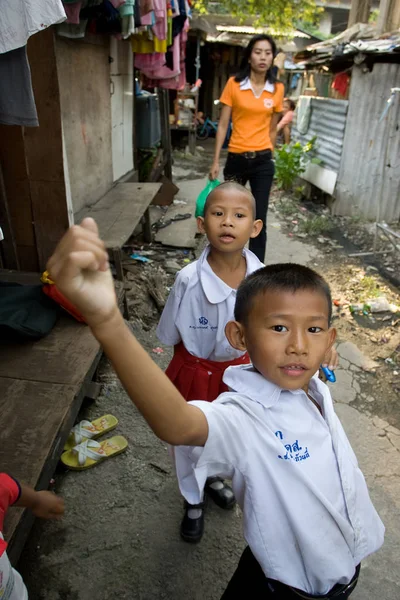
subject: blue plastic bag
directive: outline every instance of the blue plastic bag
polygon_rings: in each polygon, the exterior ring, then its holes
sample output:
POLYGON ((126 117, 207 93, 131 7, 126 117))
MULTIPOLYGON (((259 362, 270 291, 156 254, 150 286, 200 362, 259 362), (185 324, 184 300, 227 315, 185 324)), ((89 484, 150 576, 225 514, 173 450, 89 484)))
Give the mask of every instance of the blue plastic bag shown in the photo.
POLYGON ((197 199, 196 204, 195 217, 204 216, 204 207, 208 196, 211 191, 220 184, 220 181, 216 179, 217 180, 208 180, 206 185, 204 189, 200 193, 197 199))

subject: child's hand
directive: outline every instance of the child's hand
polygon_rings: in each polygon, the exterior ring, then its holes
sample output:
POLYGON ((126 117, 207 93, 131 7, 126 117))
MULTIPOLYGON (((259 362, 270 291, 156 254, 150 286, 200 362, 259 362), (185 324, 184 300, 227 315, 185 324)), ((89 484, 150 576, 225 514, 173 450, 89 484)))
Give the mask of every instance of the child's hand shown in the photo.
POLYGON ((335 348, 333 346, 327 353, 324 358, 324 362, 322 364, 323 367, 328 368, 332 371, 339 367, 339 356, 335 348))
POLYGON ((60 519, 64 513, 64 502, 62 498, 49 491, 39 491, 35 493, 31 509, 34 515, 37 517, 45 519, 60 519))
POLYGON ((95 327, 107 321, 118 312, 118 308, 112 276, 109 268, 108 255, 103 242, 99 238, 97 225, 93 219, 87 218, 78 226, 74 226, 68 230, 59 243, 47 266, 51 278, 66 297, 82 314, 89 325, 95 327))

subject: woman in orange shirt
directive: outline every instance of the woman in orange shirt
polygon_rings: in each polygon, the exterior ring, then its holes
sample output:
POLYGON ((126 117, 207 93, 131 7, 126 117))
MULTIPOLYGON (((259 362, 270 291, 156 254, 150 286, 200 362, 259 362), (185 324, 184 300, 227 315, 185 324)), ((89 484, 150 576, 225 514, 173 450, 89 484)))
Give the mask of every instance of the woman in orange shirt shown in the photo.
POLYGON ((273 61, 276 54, 276 44, 270 36, 262 34, 253 37, 247 47, 238 74, 229 79, 223 91, 220 101, 223 105, 216 137, 214 160, 210 170, 210 180, 218 178, 220 153, 225 139, 230 120, 232 119, 233 131, 230 139, 228 156, 224 171, 224 180, 235 180, 245 186, 249 180, 252 192, 256 200, 256 218, 262 220, 264 224, 260 235, 250 241, 250 248, 260 260, 264 262, 266 243, 266 222, 269 198, 274 172, 274 164, 272 160, 272 153, 275 143, 278 120, 283 109, 284 85, 276 80, 273 69, 273 61))

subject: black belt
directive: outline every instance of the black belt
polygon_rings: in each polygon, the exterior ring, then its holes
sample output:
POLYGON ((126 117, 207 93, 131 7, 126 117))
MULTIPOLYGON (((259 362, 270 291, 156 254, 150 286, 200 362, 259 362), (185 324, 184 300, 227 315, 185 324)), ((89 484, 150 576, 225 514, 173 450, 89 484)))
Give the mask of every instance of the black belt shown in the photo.
POLYGON ((240 153, 234 153, 230 152, 229 154, 235 156, 241 156, 247 159, 254 159, 259 156, 268 155, 272 158, 272 152, 269 148, 264 150, 256 151, 251 151, 240 153))
POLYGON ((293 599, 297 598, 305 600, 340 600, 348 597, 348 595, 352 592, 356 585, 358 580, 360 569, 360 564, 356 568, 355 574, 349 583, 344 585, 337 584, 325 595, 310 595, 303 591, 274 580, 268 580, 270 587, 272 587, 274 591, 290 591, 293 595, 293 599))

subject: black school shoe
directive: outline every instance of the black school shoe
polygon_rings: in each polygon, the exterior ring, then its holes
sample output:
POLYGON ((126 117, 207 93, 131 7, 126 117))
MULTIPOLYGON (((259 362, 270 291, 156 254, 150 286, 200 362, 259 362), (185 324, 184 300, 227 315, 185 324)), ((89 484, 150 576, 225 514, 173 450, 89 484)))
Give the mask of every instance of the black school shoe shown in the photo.
POLYGON ((208 479, 207 480, 205 490, 207 493, 215 503, 218 506, 223 509, 228 510, 232 509, 236 505, 236 500, 232 488, 229 486, 222 480, 218 477, 213 477, 208 479), (211 484, 218 481, 222 481, 224 487, 218 490, 213 489, 210 485, 211 484))
POLYGON ((180 530, 180 534, 183 540, 189 543, 196 543, 200 542, 204 532, 204 502, 196 505, 191 505, 185 501, 185 511, 184 516, 182 520, 180 530), (200 517, 193 519, 188 517, 188 511, 191 509, 201 509, 201 513, 200 517))

